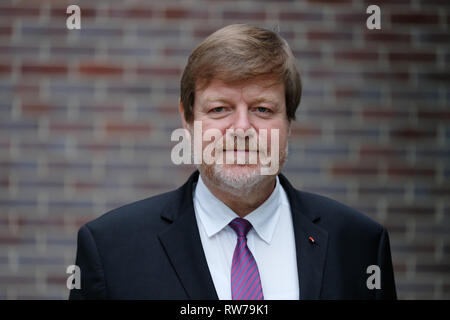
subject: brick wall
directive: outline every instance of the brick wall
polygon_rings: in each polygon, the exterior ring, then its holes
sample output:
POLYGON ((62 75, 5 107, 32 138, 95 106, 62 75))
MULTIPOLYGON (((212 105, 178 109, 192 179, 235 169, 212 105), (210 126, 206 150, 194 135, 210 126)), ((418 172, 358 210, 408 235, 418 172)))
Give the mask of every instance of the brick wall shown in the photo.
POLYGON ((248 23, 272 29, 276 27, 291 45, 302 73, 304 92, 293 131, 289 158, 284 171, 298 188, 332 197, 358 209, 386 226, 389 230, 399 298, 416 299, 450 298, 450 110, 448 103, 450 96, 450 2, 446 0, 380 0, 238 1, 84 1, 7 1, 0 1, 0 299, 48 298, 63 299, 67 297, 65 268, 74 262, 77 229, 84 223, 115 207, 175 188, 186 180, 193 168, 173 165, 170 160, 170 132, 181 125, 177 111, 180 76, 190 51, 211 32, 231 23, 248 23), (81 30, 67 30, 65 9, 70 4, 78 4, 82 11, 81 30), (368 4, 379 4, 382 15, 381 30, 368 30, 365 25, 368 4))

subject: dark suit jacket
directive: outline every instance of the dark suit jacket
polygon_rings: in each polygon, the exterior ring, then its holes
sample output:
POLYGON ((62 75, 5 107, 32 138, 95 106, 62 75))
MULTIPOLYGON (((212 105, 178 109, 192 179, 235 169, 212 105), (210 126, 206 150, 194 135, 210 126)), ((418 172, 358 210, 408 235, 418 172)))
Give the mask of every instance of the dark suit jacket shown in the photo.
MULTIPOLYGON (((218 299, 203 250, 194 212, 192 191, 199 174, 197 170, 180 189, 132 203, 111 211, 81 227, 79 231, 76 264, 81 268, 81 289, 71 289, 70 299, 218 299)), ((352 208, 326 197, 294 189, 281 173, 279 179, 288 196, 291 208, 295 237, 300 293, 300 299, 396 299, 396 294, 388 234, 382 226, 352 208), (381 289, 368 289, 366 282, 370 275, 365 272, 369 265, 379 265, 381 272, 381 289), (314 244, 307 239, 313 236, 314 244)))

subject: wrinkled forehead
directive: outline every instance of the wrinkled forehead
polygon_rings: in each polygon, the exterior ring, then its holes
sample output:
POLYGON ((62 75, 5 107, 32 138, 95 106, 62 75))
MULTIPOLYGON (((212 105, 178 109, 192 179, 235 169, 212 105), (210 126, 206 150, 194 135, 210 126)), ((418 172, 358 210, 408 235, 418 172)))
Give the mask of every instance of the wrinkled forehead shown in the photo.
POLYGON ((284 102, 285 95, 284 84, 278 80, 272 77, 260 77, 238 82, 228 83, 221 79, 217 78, 213 79, 206 85, 196 90, 195 94, 195 98, 196 103, 202 104, 220 101, 236 102, 243 100, 249 103, 252 102, 265 102, 277 104, 280 104, 284 102))

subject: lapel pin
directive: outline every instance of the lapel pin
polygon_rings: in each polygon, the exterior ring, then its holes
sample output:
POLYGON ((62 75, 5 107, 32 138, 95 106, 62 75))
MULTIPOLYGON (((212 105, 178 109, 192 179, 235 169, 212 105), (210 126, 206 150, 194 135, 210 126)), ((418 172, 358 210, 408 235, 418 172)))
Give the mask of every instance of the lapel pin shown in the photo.
POLYGON ((314 244, 315 242, 314 238, 310 236, 309 238, 308 238, 311 244, 314 244))

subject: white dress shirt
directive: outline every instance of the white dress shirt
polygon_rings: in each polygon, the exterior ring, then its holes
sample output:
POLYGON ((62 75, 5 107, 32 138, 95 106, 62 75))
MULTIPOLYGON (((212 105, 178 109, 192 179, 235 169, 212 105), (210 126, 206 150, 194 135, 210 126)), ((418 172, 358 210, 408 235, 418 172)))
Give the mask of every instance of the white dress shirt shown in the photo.
MULTIPOLYGON (((277 177, 274 191, 267 200, 244 218, 251 222, 253 227, 247 235, 247 244, 256 261, 260 275, 264 299, 268 300, 293 299, 299 299, 299 286, 294 232, 289 202, 286 194, 277 177)), ((204 252, 219 300, 231 300, 231 271, 232 259, 237 240, 236 232, 228 225, 238 215, 210 192, 199 175, 198 182, 194 190, 194 209, 204 252)))

